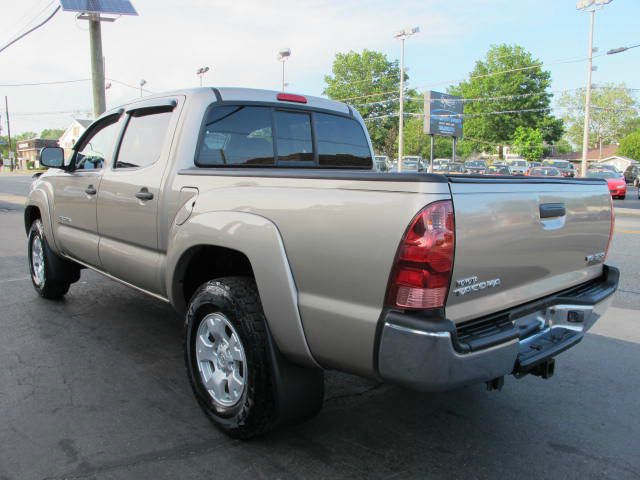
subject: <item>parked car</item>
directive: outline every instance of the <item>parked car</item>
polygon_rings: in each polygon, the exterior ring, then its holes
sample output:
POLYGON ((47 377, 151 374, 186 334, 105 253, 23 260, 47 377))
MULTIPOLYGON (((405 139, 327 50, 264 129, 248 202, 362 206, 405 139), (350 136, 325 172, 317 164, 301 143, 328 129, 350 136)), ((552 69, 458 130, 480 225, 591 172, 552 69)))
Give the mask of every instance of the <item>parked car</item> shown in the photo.
POLYGON ((387 156, 375 156, 374 158, 375 164, 378 170, 382 172, 385 172, 389 170, 389 157, 387 156))
POLYGON ((545 160, 542 162, 542 166, 553 167, 559 170, 564 177, 575 177, 576 175, 574 165, 570 161, 562 160, 545 160))
POLYGON ((590 169, 587 173, 587 178, 598 178, 606 180, 612 198, 625 199, 627 190, 626 182, 624 178, 619 176, 615 173, 604 169, 590 169))
POLYGON ((513 160, 507 163, 509 167, 513 175, 525 175, 528 169, 528 164, 526 160, 513 160))
POLYGON ((496 164, 489 166, 486 172, 487 174, 492 175, 497 175, 501 176, 506 175, 512 175, 513 173, 511 167, 510 167, 506 165, 494 165, 496 164))
POLYGON ((640 167, 637 165, 629 165, 625 171, 624 173, 624 177, 627 184, 631 184, 636 185, 637 181, 640 171, 640 167))
POLYGON ((536 167, 529 170, 528 175, 531 176, 560 177, 564 177, 563 173, 558 169, 559 168, 542 166, 543 167, 536 167))
MULTIPOLYGON (((236 438, 248 438, 315 414, 323 403, 323 369, 339 370, 427 391, 444 390, 484 381, 491 390, 502 387, 504 375, 552 377, 557 354, 579 343, 610 304, 618 283, 618 269, 604 265, 614 218, 603 179, 547 179, 543 189, 536 179, 382 173, 375 171, 371 143, 361 116, 350 106, 323 98, 241 88, 199 88, 145 97, 102 114, 77 141, 67 164, 61 147, 42 149, 39 162, 50 169, 33 181, 24 212, 31 282, 39 296, 59 300, 80 277, 82 268, 94 270, 170 305, 184 317, 184 357, 193 393, 204 413, 223 431, 236 438), (88 169, 82 159, 90 153, 96 159, 88 169)), ((91 296, 76 295, 72 303, 91 305, 91 296)))
POLYGON ((446 164, 445 171, 444 169, 443 173, 454 174, 464 174, 466 173, 466 169, 464 164, 455 162, 456 163, 450 163, 446 164))
MULTIPOLYGON (((427 170, 422 158, 418 156, 404 156, 402 163, 402 168, 401 172, 406 173, 411 173, 422 172, 427 170)), ((398 172, 397 164, 390 169, 391 172, 398 172)))
POLYGON ((470 160, 465 162, 465 168, 467 171, 467 173, 474 174, 484 174, 487 169, 487 163, 483 160, 470 160))
POLYGON ((594 163, 593 163, 589 165, 589 170, 595 171, 598 170, 610 171, 618 176, 622 176, 624 174, 618 170, 616 166, 608 164, 594 163))

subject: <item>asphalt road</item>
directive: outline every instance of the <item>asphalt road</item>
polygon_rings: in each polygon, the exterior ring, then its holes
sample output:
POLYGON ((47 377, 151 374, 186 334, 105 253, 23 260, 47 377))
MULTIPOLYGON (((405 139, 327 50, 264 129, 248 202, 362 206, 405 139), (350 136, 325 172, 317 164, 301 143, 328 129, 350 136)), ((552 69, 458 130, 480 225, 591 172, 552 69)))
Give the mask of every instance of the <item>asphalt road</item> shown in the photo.
POLYGON ((614 307, 581 344, 558 358, 556 375, 551 380, 508 378, 502 392, 487 393, 481 385, 441 394, 420 394, 334 372, 328 372, 325 405, 319 416, 305 423, 247 443, 229 440, 208 423, 192 398, 182 361, 181 321, 168 306, 86 270, 63 302, 41 300, 33 291, 27 274, 25 239, 20 205, 10 204, 0 212, 0 466, 0 479, 154 479, 357 478, 503 478, 636 479, 640 477, 638 406, 640 390, 640 216, 619 215, 609 261, 623 268, 621 291, 616 295, 614 307))

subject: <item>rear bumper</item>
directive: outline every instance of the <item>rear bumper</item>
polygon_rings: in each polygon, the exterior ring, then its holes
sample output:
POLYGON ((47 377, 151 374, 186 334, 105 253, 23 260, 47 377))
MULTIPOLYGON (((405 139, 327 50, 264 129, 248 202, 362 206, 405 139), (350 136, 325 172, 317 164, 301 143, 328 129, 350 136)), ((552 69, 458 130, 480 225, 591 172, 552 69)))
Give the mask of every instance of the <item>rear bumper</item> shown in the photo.
POLYGON ((384 380, 424 391, 438 391, 491 380, 508 374, 523 375, 579 342, 583 336, 603 314, 610 304, 618 284, 619 272, 616 268, 605 266, 602 277, 566 291, 481 319, 457 326, 447 319, 414 315, 393 311, 385 312, 380 336, 377 360, 378 372, 384 380))

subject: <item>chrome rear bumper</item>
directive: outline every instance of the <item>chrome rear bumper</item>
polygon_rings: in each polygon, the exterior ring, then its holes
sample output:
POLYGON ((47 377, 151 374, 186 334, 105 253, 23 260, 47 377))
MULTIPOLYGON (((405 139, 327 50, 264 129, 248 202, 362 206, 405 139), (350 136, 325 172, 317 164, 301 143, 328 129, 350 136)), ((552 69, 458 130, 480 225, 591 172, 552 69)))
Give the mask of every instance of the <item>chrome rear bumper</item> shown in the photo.
POLYGON ((466 335, 450 321, 429 319, 392 311, 385 313, 380 337, 377 360, 378 372, 384 380, 424 391, 436 391, 454 388, 469 384, 489 381, 512 373, 520 376, 565 350, 575 345, 603 314, 609 306, 618 283, 619 270, 605 266, 603 277, 571 290, 492 316, 487 322, 500 319, 500 328, 473 327, 476 334, 466 335), (557 343, 549 345, 548 338, 558 338, 557 343))

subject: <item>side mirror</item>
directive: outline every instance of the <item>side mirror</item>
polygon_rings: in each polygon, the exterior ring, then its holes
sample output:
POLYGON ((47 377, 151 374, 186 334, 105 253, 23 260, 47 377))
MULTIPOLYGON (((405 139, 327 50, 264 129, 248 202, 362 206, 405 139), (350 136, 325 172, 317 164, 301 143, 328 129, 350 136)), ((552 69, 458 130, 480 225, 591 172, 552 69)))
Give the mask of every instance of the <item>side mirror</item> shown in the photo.
POLYGON ((40 164, 46 167, 53 168, 64 168, 64 150, 59 147, 45 147, 40 150, 39 160, 40 164))

